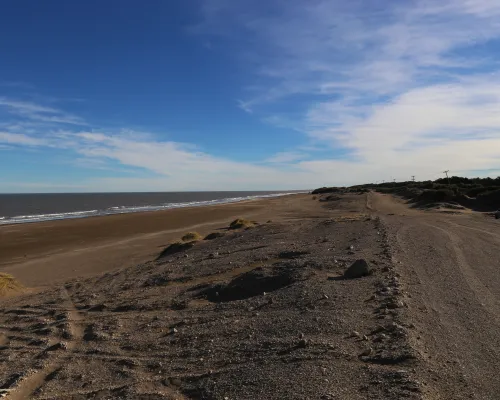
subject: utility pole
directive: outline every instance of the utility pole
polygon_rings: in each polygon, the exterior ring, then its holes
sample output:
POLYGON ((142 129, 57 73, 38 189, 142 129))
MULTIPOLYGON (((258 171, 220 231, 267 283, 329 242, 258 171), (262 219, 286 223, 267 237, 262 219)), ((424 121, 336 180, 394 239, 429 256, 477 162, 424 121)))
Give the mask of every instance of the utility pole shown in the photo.
POLYGON ((415 182, 415 176, 412 176, 412 181, 415 182))
POLYGON ((394 184, 396 181, 396 179, 393 179, 394 184))
POLYGON ((448 184, 449 185, 450 184, 449 179, 448 172, 450 171, 448 170, 442 172, 446 175, 446 176, 448 184))

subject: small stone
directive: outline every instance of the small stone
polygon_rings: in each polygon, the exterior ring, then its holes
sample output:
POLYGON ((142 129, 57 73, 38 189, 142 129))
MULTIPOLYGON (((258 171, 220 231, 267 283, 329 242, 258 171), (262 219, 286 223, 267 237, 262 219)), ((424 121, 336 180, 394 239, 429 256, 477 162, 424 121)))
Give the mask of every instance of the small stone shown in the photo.
POLYGON ((173 328, 172 331, 172 333, 176 333, 179 331, 175 328, 173 328))
POLYGON ((363 357, 368 356, 372 353, 372 349, 371 347, 367 347, 360 355, 360 357, 363 357))
POLYGON ((329 299, 328 295, 324 294, 323 297, 325 299, 329 299))
POLYGON ((356 337, 360 338, 361 336, 359 332, 355 331, 354 330, 351 334, 352 337, 356 337))

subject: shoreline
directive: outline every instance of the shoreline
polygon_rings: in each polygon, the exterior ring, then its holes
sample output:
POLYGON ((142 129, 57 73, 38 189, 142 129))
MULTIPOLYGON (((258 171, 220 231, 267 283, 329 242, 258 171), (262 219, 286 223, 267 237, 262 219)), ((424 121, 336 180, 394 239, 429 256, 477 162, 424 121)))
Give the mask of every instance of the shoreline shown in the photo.
POLYGON ((34 223, 0 225, 0 271, 12 274, 26 286, 43 286, 51 282, 67 280, 76 277, 92 275, 142 263, 155 258, 163 248, 171 242, 177 240, 188 231, 195 230, 204 235, 225 227, 234 219, 241 217, 257 220, 262 223, 279 217, 289 204, 300 204, 303 199, 311 200, 307 194, 294 194, 268 198, 259 198, 232 203, 178 208, 156 211, 139 212, 71 219, 46 221, 34 223))
POLYGON ((35 223, 99 217, 128 214, 164 211, 195 207, 201 207, 239 203, 249 201, 287 196, 291 195, 308 193, 309 192, 282 192, 262 194, 257 194, 239 197, 229 197, 207 200, 196 201, 178 202, 154 205, 144 205, 114 206, 100 209, 78 210, 63 212, 56 212, 27 215, 3 216, 0 217, 0 228, 3 226, 35 223))

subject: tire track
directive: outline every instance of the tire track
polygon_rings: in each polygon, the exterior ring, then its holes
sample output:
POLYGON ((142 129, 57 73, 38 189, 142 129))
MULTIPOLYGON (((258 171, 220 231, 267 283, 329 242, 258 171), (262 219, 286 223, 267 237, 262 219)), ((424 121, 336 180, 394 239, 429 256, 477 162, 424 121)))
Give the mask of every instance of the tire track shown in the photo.
POLYGON ((426 225, 442 232, 448 237, 457 261, 457 264, 468 285, 473 292, 480 303, 482 304, 495 320, 498 325, 500 325, 500 316, 498 310, 500 310, 500 305, 497 299, 487 286, 483 284, 469 264, 464 253, 461 248, 462 242, 458 235, 447 230, 427 222, 426 225))
MULTIPOLYGON (((49 362, 41 369, 30 372, 29 370, 24 378, 18 382, 17 386, 7 389, 3 397, 9 400, 21 400, 31 398, 34 393, 43 387, 46 381, 48 376, 56 372, 71 356, 73 352, 83 340, 83 330, 80 324, 84 319, 82 315, 77 310, 65 287, 61 288, 61 295, 66 301, 65 309, 68 315, 68 323, 70 328, 71 338, 65 342, 58 342, 65 353, 61 356, 55 354, 49 362)), ((45 349, 44 352, 45 353, 49 349, 45 349)))

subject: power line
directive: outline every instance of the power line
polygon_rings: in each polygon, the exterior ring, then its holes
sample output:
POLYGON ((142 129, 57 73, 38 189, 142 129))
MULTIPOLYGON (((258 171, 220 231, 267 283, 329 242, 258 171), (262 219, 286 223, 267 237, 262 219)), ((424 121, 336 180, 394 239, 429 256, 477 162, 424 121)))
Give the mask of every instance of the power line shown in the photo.
POLYGON ((449 178, 448 174, 449 170, 446 170, 442 172, 446 175, 446 176, 448 184, 450 184, 449 179, 449 178))

